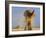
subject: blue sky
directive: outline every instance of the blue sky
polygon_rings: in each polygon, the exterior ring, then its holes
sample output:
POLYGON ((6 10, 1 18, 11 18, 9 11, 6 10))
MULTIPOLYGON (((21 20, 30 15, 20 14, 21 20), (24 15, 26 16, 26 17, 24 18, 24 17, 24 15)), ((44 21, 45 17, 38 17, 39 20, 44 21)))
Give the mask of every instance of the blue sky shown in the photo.
POLYGON ((20 20, 24 18, 24 11, 27 10, 36 10, 34 11, 35 13, 35 21, 34 19, 35 24, 33 24, 37 27, 41 26, 40 25, 40 8, 30 7, 12 7, 12 27, 14 28, 18 25, 22 25, 24 23, 20 20))

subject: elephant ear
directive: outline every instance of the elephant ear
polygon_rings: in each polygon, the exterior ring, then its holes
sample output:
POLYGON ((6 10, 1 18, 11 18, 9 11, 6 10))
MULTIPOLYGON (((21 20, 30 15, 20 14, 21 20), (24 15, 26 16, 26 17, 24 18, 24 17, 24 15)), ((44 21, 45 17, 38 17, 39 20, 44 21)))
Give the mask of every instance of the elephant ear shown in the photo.
POLYGON ((34 15, 34 10, 31 12, 30 10, 26 10, 24 13, 24 16, 27 17, 27 16, 30 17, 33 15, 34 15))
POLYGON ((24 12, 24 16, 27 17, 29 12, 29 10, 27 10, 24 12))

